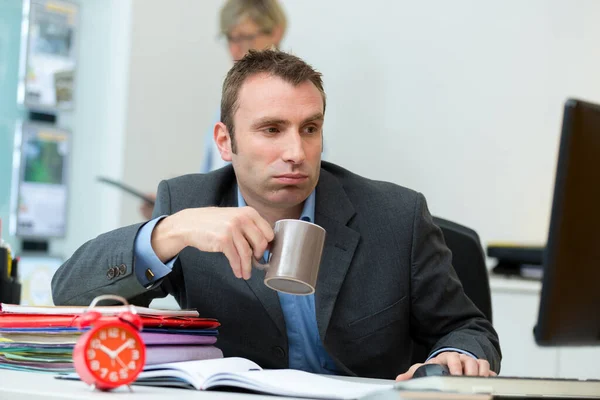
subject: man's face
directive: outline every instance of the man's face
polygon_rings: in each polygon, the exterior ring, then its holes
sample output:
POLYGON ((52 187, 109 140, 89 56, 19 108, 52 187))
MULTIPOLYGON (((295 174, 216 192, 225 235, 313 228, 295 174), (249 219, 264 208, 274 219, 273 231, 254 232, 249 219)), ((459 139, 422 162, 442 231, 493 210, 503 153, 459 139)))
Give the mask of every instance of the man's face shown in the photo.
POLYGON ((294 86, 278 77, 269 76, 265 74, 257 74, 249 78, 243 83, 238 96, 238 108, 234 115, 234 138, 236 146, 236 154, 231 153, 231 160, 235 170, 240 189, 246 200, 259 202, 268 207, 285 208, 296 206, 304 201, 314 189, 319 178, 322 147, 323 99, 318 89, 309 81, 294 86))

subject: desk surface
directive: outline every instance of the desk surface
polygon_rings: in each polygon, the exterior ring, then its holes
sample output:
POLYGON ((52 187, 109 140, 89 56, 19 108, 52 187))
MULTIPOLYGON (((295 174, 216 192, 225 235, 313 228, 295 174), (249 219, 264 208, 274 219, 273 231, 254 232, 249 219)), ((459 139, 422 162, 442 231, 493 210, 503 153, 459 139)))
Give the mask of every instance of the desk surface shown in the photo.
MULTIPOLYGON (((69 399, 109 399, 113 400, 134 399, 173 399, 182 400, 203 398, 204 399, 241 399, 252 400, 256 399, 273 400, 278 398, 293 399, 290 397, 282 397, 267 395, 210 391, 197 391, 185 389, 151 387, 143 386, 133 386, 131 393, 128 388, 120 388, 109 393, 94 391, 84 383, 75 381, 56 380, 52 374, 0 370, 0 399, 21 400, 46 400, 69 399)), ((342 379, 387 385, 393 381, 387 380, 360 378, 336 377, 342 379)))
POLYGON ((540 294, 542 284, 540 280, 525 279, 517 277, 510 277, 490 274, 490 286, 492 293, 523 293, 536 295, 540 294))

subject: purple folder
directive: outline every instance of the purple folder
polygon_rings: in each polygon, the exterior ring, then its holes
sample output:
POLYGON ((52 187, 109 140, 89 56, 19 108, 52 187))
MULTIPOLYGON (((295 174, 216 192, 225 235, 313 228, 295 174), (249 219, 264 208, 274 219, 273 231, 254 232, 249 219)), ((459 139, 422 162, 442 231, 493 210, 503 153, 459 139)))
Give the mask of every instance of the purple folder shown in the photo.
POLYGON ((147 346, 156 345, 211 345, 217 342, 217 338, 214 336, 207 336, 191 335, 179 334, 159 333, 142 331, 140 334, 143 340, 147 346))
POLYGON ((223 354, 221 350, 213 346, 150 346, 146 348, 146 365, 151 365, 174 362, 223 358, 223 354))

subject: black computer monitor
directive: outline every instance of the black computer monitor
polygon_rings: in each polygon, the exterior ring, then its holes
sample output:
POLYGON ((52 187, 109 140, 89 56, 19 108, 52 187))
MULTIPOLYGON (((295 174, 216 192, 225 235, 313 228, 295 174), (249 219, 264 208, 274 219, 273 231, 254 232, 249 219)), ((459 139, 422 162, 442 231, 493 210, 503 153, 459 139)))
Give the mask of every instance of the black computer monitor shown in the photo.
POLYGON ((569 99, 565 105, 549 232, 544 261, 544 272, 538 322, 533 332, 538 345, 600 345, 600 106, 582 101, 569 99))
POLYGON ((13 179, 11 191, 11 204, 10 233, 26 240, 43 240, 54 237, 62 237, 66 234, 67 216, 68 182, 70 143, 70 132, 50 124, 19 122, 16 127, 15 144, 13 159, 13 179))

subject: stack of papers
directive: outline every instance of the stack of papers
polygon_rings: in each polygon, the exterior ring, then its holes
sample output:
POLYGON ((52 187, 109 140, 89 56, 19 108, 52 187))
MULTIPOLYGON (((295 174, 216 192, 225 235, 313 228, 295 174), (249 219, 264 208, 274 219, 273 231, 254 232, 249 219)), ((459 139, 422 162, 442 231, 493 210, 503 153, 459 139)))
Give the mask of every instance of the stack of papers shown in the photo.
MULTIPOLYGON (((73 372, 72 354, 75 343, 85 330, 79 330, 76 324, 88 307, 34 307, 0 304, 0 368, 8 369, 47 372, 73 372)), ((196 310, 159 310, 140 307, 134 307, 142 318, 144 327, 141 335, 146 345, 146 365, 183 361, 222 358, 222 353, 215 345, 220 324, 216 319, 200 318, 196 310)), ((106 315, 115 315, 129 308, 125 306, 104 306, 93 308, 106 315)))

